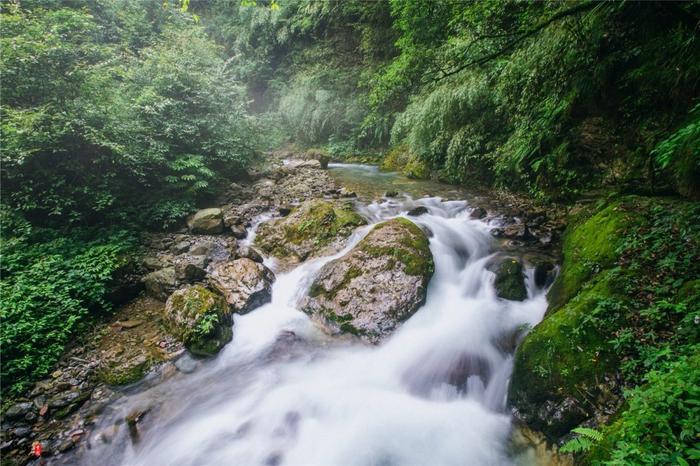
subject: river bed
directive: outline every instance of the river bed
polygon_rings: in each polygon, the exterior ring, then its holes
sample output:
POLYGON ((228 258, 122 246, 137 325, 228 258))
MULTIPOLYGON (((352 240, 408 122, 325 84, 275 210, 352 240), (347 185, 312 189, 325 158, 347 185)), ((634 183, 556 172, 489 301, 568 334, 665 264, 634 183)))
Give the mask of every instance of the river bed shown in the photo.
POLYGON ((81 465, 204 465, 390 466, 526 464, 511 451, 512 420, 505 402, 512 365, 512 349, 508 345, 522 329, 540 322, 547 307, 544 289, 535 286, 531 269, 527 269, 528 298, 521 302, 498 299, 493 286, 494 274, 486 268, 503 247, 489 233, 499 220, 483 221, 469 218, 475 202, 466 191, 438 183, 411 180, 367 166, 331 164, 330 171, 340 184, 358 193, 357 209, 371 224, 357 230, 340 253, 306 262, 290 271, 281 271, 272 257, 264 262, 277 273, 270 303, 234 320, 234 338, 215 359, 195 361, 193 373, 178 373, 161 383, 137 385, 107 408, 89 440, 90 448, 76 459, 81 465), (384 343, 374 347, 351 338, 328 338, 297 306, 320 267, 350 250, 376 223, 399 216, 406 217, 430 233, 430 247, 436 264, 425 304, 384 343), (129 413, 143 413, 136 430, 123 425, 129 413), (406 212, 418 206, 426 207, 429 213, 409 218, 406 212), (397 191, 397 197, 381 198, 384 191, 397 191))

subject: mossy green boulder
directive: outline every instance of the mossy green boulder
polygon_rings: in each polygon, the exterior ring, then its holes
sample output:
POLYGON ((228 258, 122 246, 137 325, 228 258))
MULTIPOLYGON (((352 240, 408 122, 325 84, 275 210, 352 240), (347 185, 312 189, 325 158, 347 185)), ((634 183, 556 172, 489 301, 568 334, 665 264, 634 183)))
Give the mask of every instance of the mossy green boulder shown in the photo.
POLYGON ((517 301, 524 301, 527 297, 527 290, 525 286, 522 263, 518 260, 513 258, 504 258, 496 267, 494 285, 497 294, 500 298, 517 301))
POLYGON ((303 261, 312 256, 322 255, 341 248, 346 238, 359 226, 366 224, 365 219, 355 212, 352 203, 321 200, 316 199, 305 202, 291 212, 287 217, 262 224, 257 231, 256 244, 263 251, 274 256, 291 262, 303 261))
POLYGON ((332 333, 350 332, 374 344, 388 335, 403 321, 410 317, 424 301, 428 283, 434 271, 434 265, 427 238, 420 228, 407 219, 397 218, 378 225, 346 255, 327 264, 322 268, 310 288, 309 295, 302 303, 302 310, 311 315, 332 333))
POLYGON ((599 308, 607 312, 613 312, 604 306, 609 303, 621 304, 625 301, 616 279, 617 271, 608 271, 589 284, 573 299, 556 312, 545 319, 530 332, 517 350, 509 392, 510 403, 517 411, 517 416, 531 427, 541 431, 552 440, 556 440, 593 414, 585 397, 595 398, 600 395, 598 384, 614 373, 618 362, 614 352, 607 342, 608 336, 600 333, 591 318, 599 308))
POLYGON ((177 336, 194 355, 209 356, 215 354, 232 339, 232 319, 231 312, 224 296, 214 292, 200 285, 195 285, 182 288, 174 292, 168 299, 166 303, 166 315, 169 321, 173 334, 177 336))

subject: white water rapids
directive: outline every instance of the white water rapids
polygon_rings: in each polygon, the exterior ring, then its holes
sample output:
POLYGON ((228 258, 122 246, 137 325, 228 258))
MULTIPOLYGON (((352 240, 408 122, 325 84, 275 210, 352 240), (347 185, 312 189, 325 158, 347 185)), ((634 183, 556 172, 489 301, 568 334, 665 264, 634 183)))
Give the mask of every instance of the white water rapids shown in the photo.
MULTIPOLYGON (((344 254, 371 229, 371 225, 357 230, 344 250, 334 256, 311 260, 287 273, 278 273, 273 287, 272 302, 242 316, 235 315, 234 338, 215 359, 201 363, 193 374, 177 374, 161 383, 120 398, 110 409, 97 429, 106 429, 135 409, 150 409, 139 425, 139 440, 130 439, 128 429, 122 424, 108 444, 93 435, 90 449, 79 459, 84 465, 181 466, 230 465, 358 466, 501 465, 514 463, 508 452, 511 420, 506 410, 506 395, 513 355, 499 348, 498 341, 513 335, 524 324, 534 325, 541 319, 546 308, 545 291, 536 289, 528 277, 528 299, 521 303, 497 299, 493 285, 494 275, 485 268, 493 253, 488 224, 470 218, 467 202, 425 198, 415 201, 407 198, 359 207, 372 224, 405 213, 419 204, 429 208, 429 214, 408 218, 431 232, 430 244, 436 270, 428 288, 426 303, 385 342, 373 347, 352 340, 325 337, 309 318, 295 307, 322 265, 344 254), (468 368, 462 384, 449 383, 455 367, 468 368)), ((274 269, 274 260, 265 260, 274 269)))

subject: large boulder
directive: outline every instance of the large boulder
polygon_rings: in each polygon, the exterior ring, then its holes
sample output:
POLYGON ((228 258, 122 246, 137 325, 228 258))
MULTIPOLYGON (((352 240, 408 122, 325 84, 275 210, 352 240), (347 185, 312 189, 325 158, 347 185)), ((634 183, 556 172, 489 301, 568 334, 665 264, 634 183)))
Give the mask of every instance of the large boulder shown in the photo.
POLYGON ((166 303, 166 315, 173 333, 182 341, 191 352, 197 355, 206 356, 214 354, 232 339, 232 318, 229 306, 223 296, 200 285, 195 285, 182 288, 174 292, 168 299, 166 303))
POLYGON ((218 208, 201 209, 188 219, 188 227, 192 233, 199 234, 218 234, 223 232, 224 226, 222 210, 218 208))
POLYGON ((209 279, 211 286, 216 289, 223 295, 233 311, 242 314, 270 301, 272 284, 275 278, 273 273, 264 265, 248 258, 240 258, 230 262, 222 262, 214 266, 209 279))
POLYGON ((163 301, 165 301, 172 292, 176 289, 177 285, 176 272, 174 267, 168 267, 152 272, 143 277, 143 282, 148 294, 157 299, 163 301))
POLYGON ((305 261, 308 257, 338 250, 356 227, 367 223, 364 219, 354 211, 352 204, 341 202, 333 202, 322 200, 312 200, 303 203, 286 217, 260 225, 256 237, 256 245, 264 252, 289 261, 305 261))
POLYGON ((552 441, 558 441, 573 428, 594 414, 590 402, 597 403, 608 394, 603 390, 602 382, 613 376, 617 362, 614 352, 596 326, 595 320, 590 318, 592 310, 613 299, 624 299, 619 293, 621 287, 614 272, 605 272, 594 284, 587 287, 560 309, 546 318, 531 330, 517 350, 514 362, 514 368, 509 389, 509 400, 518 418, 532 428, 542 432, 552 441))
POLYGON ((311 315, 333 333, 347 332, 360 336, 368 341, 375 343, 388 335, 403 321, 409 318, 425 300, 427 286, 434 270, 434 265, 427 238, 421 229, 407 219, 398 218, 377 225, 360 243, 344 256, 328 263, 321 270, 310 288, 309 295, 301 304, 302 310, 311 315))

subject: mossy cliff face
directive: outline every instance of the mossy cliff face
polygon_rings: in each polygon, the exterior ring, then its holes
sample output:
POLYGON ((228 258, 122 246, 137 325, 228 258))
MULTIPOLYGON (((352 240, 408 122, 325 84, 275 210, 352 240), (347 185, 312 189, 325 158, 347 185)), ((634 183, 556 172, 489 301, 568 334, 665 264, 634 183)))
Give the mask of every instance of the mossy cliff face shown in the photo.
POLYGON ((303 203, 291 212, 287 217, 260 225, 256 237, 256 244, 267 253, 289 261, 303 261, 312 256, 320 255, 342 246, 343 241, 359 226, 366 224, 365 220, 354 211, 352 204, 319 200, 312 200, 303 203))
POLYGON ((333 333, 345 332, 354 334, 374 343, 388 335, 403 321, 410 317, 424 301, 428 283, 435 269, 427 238, 421 229, 407 219, 399 218, 379 224, 354 248, 344 256, 325 265, 321 270, 310 288, 309 295, 302 303, 302 309, 318 320, 333 333))
POLYGON ((589 398, 606 396, 606 390, 599 386, 607 377, 611 377, 617 366, 617 361, 607 342, 609 335, 602 335, 589 318, 595 309, 609 301, 622 302, 625 295, 619 283, 619 273, 613 270, 626 232, 635 221, 635 217, 624 202, 615 202, 596 212, 587 211, 578 214, 569 224, 563 242, 564 262, 560 273, 548 293, 549 307, 546 318, 528 334, 516 352, 513 373, 509 390, 509 399, 518 417, 531 427, 542 432, 551 440, 556 440, 594 414, 589 398))
POLYGON ((232 339, 232 319, 230 310, 225 298, 221 295, 199 285, 195 285, 179 289, 171 295, 166 303, 166 314, 173 332, 186 346, 192 353, 203 356, 215 354, 227 343, 232 339))
MULTIPOLYGON (((700 208, 697 204, 671 199, 629 196, 579 214, 571 221, 565 234, 562 269, 549 293, 550 306, 543 321, 532 329, 517 349, 509 392, 509 400, 516 416, 530 427, 545 434, 550 441, 558 442, 567 437, 571 429, 580 425, 603 426, 618 419, 603 430, 613 435, 616 424, 639 426, 635 419, 641 415, 633 410, 635 397, 659 390, 649 383, 654 372, 666 370, 670 361, 697 353, 697 343, 700 333, 696 322, 700 300, 700 288, 696 277, 700 271, 700 232, 697 221, 700 216, 700 208), (625 396, 622 390, 639 386, 638 394, 625 396)), ((663 436, 674 429, 649 427, 633 435, 663 436)), ((633 441, 627 453, 635 455, 641 450, 633 441)), ((615 443, 606 450, 608 455, 622 446, 615 443)), ((688 422, 674 419, 673 424, 688 422)), ((664 406, 649 409, 668 410, 664 406)))

